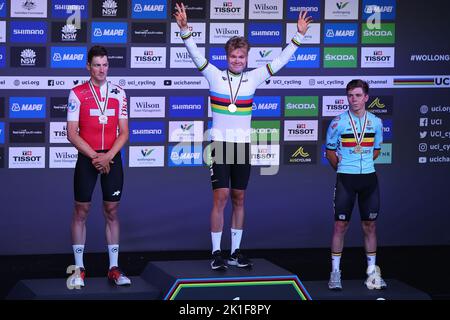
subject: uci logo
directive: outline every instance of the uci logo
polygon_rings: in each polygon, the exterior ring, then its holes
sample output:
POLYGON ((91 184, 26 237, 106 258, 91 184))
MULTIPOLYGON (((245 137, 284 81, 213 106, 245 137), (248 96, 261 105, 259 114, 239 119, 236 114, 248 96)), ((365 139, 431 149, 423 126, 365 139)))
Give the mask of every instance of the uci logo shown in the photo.
POLYGON ((450 78, 448 77, 442 77, 438 78, 435 78, 435 85, 439 86, 444 85, 448 86, 449 84, 450 86, 450 78))

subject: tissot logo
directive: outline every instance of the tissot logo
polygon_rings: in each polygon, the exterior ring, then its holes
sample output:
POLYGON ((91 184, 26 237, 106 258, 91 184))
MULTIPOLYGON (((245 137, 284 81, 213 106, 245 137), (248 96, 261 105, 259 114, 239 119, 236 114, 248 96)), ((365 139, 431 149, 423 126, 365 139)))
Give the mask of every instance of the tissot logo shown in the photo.
POLYGON ((15 143, 45 143, 45 123, 30 123, 12 122, 9 126, 9 138, 10 142, 15 143))
POLYGON ((46 47, 11 47, 11 67, 46 67, 46 47))
MULTIPOLYGON (((205 43, 206 37, 205 38, 206 32, 206 23, 190 23, 189 26, 189 30, 191 33, 191 35, 197 44, 200 44, 205 43)), ((180 34, 180 30, 177 24, 175 23, 171 23, 171 43, 183 43, 183 39, 182 41, 180 34)))
POLYGON ((101 18, 105 17, 110 18, 127 18, 127 0, 98 0, 92 2, 92 14, 94 18, 101 18))
POLYGON ((132 18, 137 19, 165 19, 167 16, 167 0, 133 0, 131 5, 132 9, 132 18))
POLYGON ((395 48, 391 47, 362 47, 361 50, 361 68, 393 68, 394 66, 395 52, 395 48))
POLYGON ((74 43, 79 42, 86 42, 87 38, 87 25, 85 22, 81 22, 80 28, 78 28, 73 24, 68 24, 65 22, 52 22, 51 27, 51 36, 52 42, 74 43))
POLYGON ((16 168, 20 169, 33 168, 45 168, 45 147, 9 147, 9 168, 16 168))
POLYGON ((244 19, 245 13, 245 0, 231 0, 227 1, 219 0, 211 0, 210 11, 210 19, 244 19))
POLYGON ((137 43, 166 43, 166 34, 167 32, 165 23, 132 23, 132 32, 131 30, 132 38, 132 42, 137 43))
POLYGON ((114 23, 96 22, 92 22, 92 32, 91 41, 94 43, 127 43, 127 23, 121 22, 114 23))
POLYGON ((314 141, 318 139, 318 120, 286 120, 284 124, 285 124, 284 129, 284 141, 314 141))
POLYGON ((334 117, 344 112, 349 109, 349 106, 348 101, 346 96, 324 96, 322 101, 322 116, 327 117, 334 117))
POLYGON ((166 48, 162 47, 131 47, 131 68, 166 68, 166 48))
POLYGON ((253 165, 260 166, 279 165, 280 155, 280 145, 264 145, 258 144, 260 145, 251 145, 251 164, 253 165))

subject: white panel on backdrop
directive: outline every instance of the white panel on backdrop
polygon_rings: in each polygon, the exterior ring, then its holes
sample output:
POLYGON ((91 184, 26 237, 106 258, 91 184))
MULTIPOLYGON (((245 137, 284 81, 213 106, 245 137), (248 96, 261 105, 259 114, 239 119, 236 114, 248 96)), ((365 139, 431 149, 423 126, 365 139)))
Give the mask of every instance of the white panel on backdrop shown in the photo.
POLYGON ((245 15, 245 0, 228 0, 226 1, 222 0, 211 0, 210 11, 210 19, 244 19, 245 15))
MULTIPOLYGON (((189 22, 189 30, 191 31, 192 35, 193 38, 196 43, 199 44, 205 43, 206 39, 206 23, 201 23, 189 22)), ((177 24, 178 23, 171 23, 171 43, 181 44, 184 42, 183 41, 180 36, 180 30, 177 24)))
POLYGON ((78 150, 74 147, 49 147, 49 168, 75 168, 76 163, 78 155, 78 150))
MULTIPOLYGON (((301 43, 302 44, 320 44, 320 23, 311 23, 301 43)), ((286 26, 286 43, 290 43, 294 35, 297 31, 297 24, 295 23, 287 23, 286 26)))
POLYGON ((209 42, 212 44, 225 44, 228 40, 230 38, 234 36, 244 36, 244 23, 230 23, 226 24, 222 23, 210 23, 210 33, 209 42))
POLYGON ((283 19, 283 0, 274 0, 270 1, 264 0, 249 0, 249 19, 283 19))

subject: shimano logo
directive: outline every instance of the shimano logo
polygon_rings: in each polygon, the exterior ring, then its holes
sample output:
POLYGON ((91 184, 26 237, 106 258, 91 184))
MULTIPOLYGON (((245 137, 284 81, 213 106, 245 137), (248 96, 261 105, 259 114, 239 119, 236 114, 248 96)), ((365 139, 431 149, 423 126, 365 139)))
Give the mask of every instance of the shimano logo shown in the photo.
POLYGON ((177 110, 199 110, 203 107, 199 104, 174 104, 173 106, 172 104, 172 109, 177 110))
POLYGON ((14 35, 43 35, 45 34, 44 30, 40 29, 14 29, 13 32, 14 35))
POLYGON ((226 61, 226 55, 212 55, 212 60, 219 61, 226 61))
POLYGON ((162 129, 133 129, 133 131, 132 131, 134 135, 146 135, 150 134, 153 135, 157 134, 158 135, 162 134, 162 129))
POLYGON ((265 30, 263 31, 252 31, 251 34, 253 36, 279 36, 280 34, 280 32, 278 31, 271 31, 265 30))
POLYGON ((55 5, 54 8, 55 10, 59 10, 68 11, 68 10, 73 11, 82 10, 82 11, 86 9, 85 6, 86 5, 55 5))
POLYGON ((298 12, 302 11, 315 12, 319 12, 318 7, 303 7, 305 6, 299 7, 291 6, 289 9, 290 12, 298 12))

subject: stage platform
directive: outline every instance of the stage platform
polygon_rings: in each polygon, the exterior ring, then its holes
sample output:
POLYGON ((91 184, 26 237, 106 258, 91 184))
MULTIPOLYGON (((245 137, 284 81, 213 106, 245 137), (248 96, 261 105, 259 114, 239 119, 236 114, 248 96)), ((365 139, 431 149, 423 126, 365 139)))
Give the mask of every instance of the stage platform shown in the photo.
POLYGON ((157 261, 149 262, 140 276, 130 277, 132 281, 132 286, 119 287, 110 284, 105 277, 99 278, 85 278, 86 286, 80 289, 68 289, 65 278, 57 279, 40 279, 22 280, 17 283, 10 292, 6 299, 15 300, 72 300, 76 299, 93 300, 233 300, 383 300, 430 300, 430 295, 394 279, 386 279, 389 288, 382 290, 368 290, 364 284, 364 279, 356 280, 343 280, 343 291, 330 291, 327 286, 327 280, 319 281, 300 281, 298 276, 264 259, 255 259, 253 268, 238 268, 230 265, 226 271, 215 271, 210 269, 210 260, 187 260, 157 261))

